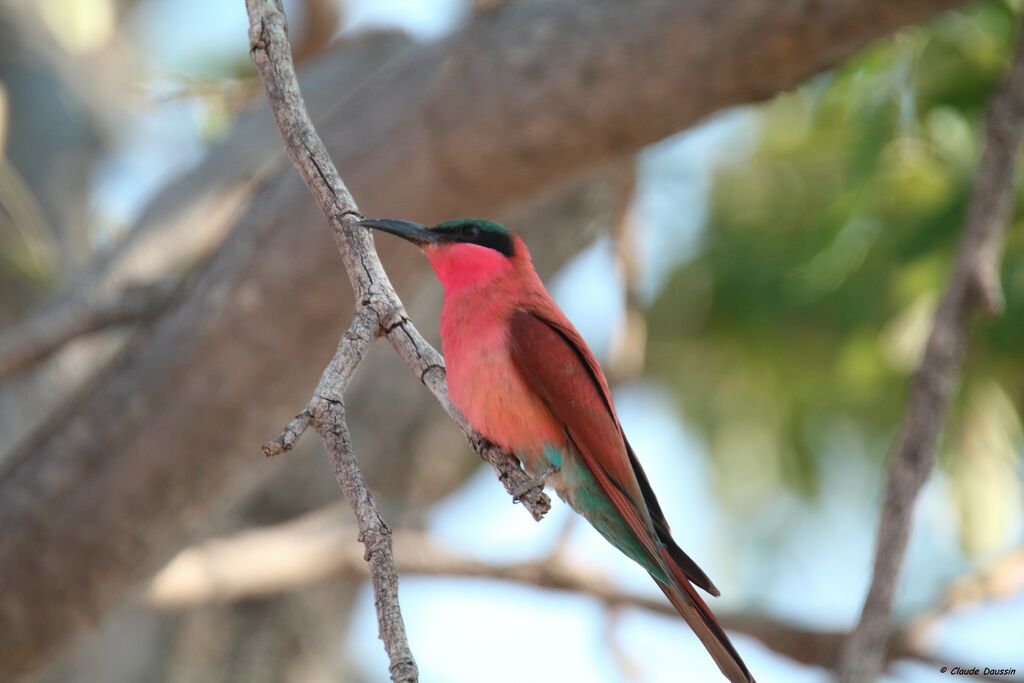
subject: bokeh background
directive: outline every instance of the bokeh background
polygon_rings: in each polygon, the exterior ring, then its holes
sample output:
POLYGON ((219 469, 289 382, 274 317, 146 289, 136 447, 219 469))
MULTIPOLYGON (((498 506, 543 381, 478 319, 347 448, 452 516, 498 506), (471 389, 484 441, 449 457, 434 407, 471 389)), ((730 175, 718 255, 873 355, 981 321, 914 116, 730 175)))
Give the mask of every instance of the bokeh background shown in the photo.
MULTIPOLYGON (((516 207, 502 220, 539 223, 576 234, 575 243, 552 249, 541 231, 529 236, 553 293, 609 370, 622 422, 659 495, 677 538, 723 589, 716 612, 764 616, 812 630, 842 630, 855 622, 868 580, 886 458, 937 299, 945 285, 977 165, 983 111, 1008 62, 1020 18, 1020 1, 989 0, 901 31, 799 87, 763 103, 728 110, 536 205, 516 207)), ((217 154, 252 165, 281 162, 279 145, 258 112, 263 97, 248 58, 247 23, 242 0, 8 0, 0 5, 0 323, 8 327, 69 291, 128 236, 153 201, 217 154), (258 123, 263 148, 252 151, 258 123)), ((975 326, 963 381, 941 442, 939 464, 916 507, 915 526, 895 609, 902 625, 926 618, 925 640, 938 662, 1024 669, 1024 469, 1021 415, 1024 396, 1024 229, 1016 212, 1001 273, 1007 300, 1006 314, 975 326)), ((264 595, 185 606, 154 606, 143 585, 32 679, 42 682, 385 681, 388 673, 367 585, 328 573, 264 595)), ((590 597, 465 577, 405 577, 400 588, 412 647, 425 681, 716 681, 717 670, 681 621, 627 607, 612 609, 590 597)), ((641 595, 659 594, 647 577, 559 503, 540 525, 511 502, 414 380, 398 369, 362 386, 369 407, 350 421, 360 458, 373 459, 383 450, 412 454, 398 466, 371 472, 371 482, 395 528, 421 531, 448 548, 497 565, 545 558, 553 551, 641 595), (395 434, 379 413, 395 402, 417 416, 395 434)), ((360 59, 382 61, 414 44, 440 41, 501 3, 472 4, 459 0, 299 0, 285 3, 304 74, 342 50, 372 50, 360 59)), ((340 497, 317 442, 311 435, 288 461, 264 463, 254 442, 251 466, 192 523, 194 544, 303 518, 340 497)), ((11 447, 125 343, 132 329, 117 328, 76 342, 44 365, 0 383, 0 446, 11 447)), ((795 662, 740 633, 734 639, 760 682, 829 681, 829 671, 795 662)), ((438 289, 425 273, 402 289, 420 329, 436 340, 438 289)), ((189 255, 172 262, 133 260, 139 274, 189 273, 224 237, 190 235, 189 255)), ((943 680, 934 663, 896 661, 883 680, 921 682, 943 680)), ((334 97, 330 78, 320 78, 310 99, 334 97)), ((376 349, 373 368, 399 364, 387 349, 376 349)), ((288 563, 290 545, 282 540, 274 557, 249 559, 288 563)), ((175 237, 155 251, 174 252, 175 237)), ((338 300, 350 296, 339 276, 338 300)))

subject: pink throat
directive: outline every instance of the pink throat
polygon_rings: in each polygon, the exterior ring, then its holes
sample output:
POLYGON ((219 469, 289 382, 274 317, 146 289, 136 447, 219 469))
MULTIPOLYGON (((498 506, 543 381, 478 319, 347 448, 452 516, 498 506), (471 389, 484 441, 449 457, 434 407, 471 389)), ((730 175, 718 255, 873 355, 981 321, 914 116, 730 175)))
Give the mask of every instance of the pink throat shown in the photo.
POLYGON ((424 248, 424 252, 432 265, 447 294, 453 294, 466 289, 489 283, 513 267, 511 259, 496 250, 472 244, 454 243, 441 246, 429 246, 424 248))

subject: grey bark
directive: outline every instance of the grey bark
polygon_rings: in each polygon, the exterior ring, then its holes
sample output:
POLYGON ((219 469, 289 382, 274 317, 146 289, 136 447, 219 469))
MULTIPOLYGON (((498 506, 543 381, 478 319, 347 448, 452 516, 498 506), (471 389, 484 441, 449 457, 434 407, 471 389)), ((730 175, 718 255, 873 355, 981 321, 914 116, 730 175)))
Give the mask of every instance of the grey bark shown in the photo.
MULTIPOLYGON (((292 48, 287 36, 287 24, 281 0, 245 0, 250 22, 249 39, 251 56, 263 85, 290 159, 326 216, 355 295, 356 313, 306 408, 288 424, 282 436, 263 447, 268 457, 291 449, 310 424, 320 435, 332 463, 335 477, 353 510, 371 577, 380 636, 389 658, 391 679, 395 683, 417 683, 418 670, 408 642, 398 596, 399 577, 394 562, 390 528, 380 513, 366 484, 353 449, 344 406, 344 393, 359 363, 364 359, 371 343, 379 336, 386 336, 405 326, 404 337, 414 343, 419 335, 405 316, 404 309, 378 259, 370 234, 355 223, 360 216, 356 203, 335 168, 307 112, 292 61, 292 48)), ((418 357, 433 349, 427 348, 412 348, 418 357)))
MULTIPOLYGON (((113 367, 73 399, 12 454, 0 479, 0 522, 7 531, 0 540, 0 572, 14 589, 0 597, 0 644, 0 677, 14 677, 37 664, 76 631, 84 627, 181 543, 184 533, 239 475, 257 445, 301 403, 351 310, 323 222, 292 174, 277 172, 262 181, 245 204, 225 245, 191 282, 180 303, 137 337, 113 367)), ((366 211, 432 220, 453 215, 488 215, 679 130, 720 108, 787 89, 889 32, 959 3, 950 0, 789 2, 649 1, 625 4, 563 1, 517 3, 478 20, 447 42, 410 48, 374 78, 342 94, 320 129, 334 159, 353 171, 346 180, 366 211)), ((417 279, 416 253, 382 250, 399 290, 417 279)))

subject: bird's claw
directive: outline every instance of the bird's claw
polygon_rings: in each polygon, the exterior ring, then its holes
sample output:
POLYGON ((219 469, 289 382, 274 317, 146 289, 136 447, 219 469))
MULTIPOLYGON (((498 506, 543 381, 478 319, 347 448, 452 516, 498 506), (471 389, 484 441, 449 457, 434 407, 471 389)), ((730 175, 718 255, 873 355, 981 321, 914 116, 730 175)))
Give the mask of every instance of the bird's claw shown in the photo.
POLYGON ((526 494, 532 490, 538 488, 542 491, 546 483, 547 478, 553 474, 557 473, 560 469, 551 464, 550 466, 536 476, 532 477, 523 483, 512 492, 514 502, 519 503, 526 494))

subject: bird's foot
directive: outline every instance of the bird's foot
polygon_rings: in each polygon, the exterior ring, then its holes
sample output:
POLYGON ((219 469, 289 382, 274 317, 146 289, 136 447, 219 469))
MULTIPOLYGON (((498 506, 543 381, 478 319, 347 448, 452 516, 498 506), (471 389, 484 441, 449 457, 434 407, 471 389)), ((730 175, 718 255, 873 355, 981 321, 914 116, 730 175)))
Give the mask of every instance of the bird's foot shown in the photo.
POLYGON ((517 503, 531 490, 538 488, 542 491, 546 483, 547 478, 553 474, 557 473, 560 469, 550 464, 549 467, 536 476, 532 477, 515 489, 512 493, 514 501, 517 503))

